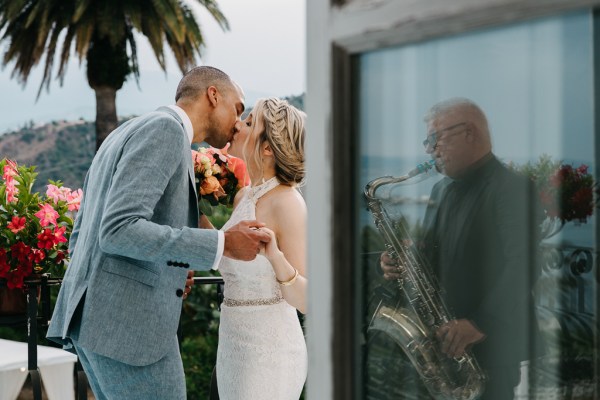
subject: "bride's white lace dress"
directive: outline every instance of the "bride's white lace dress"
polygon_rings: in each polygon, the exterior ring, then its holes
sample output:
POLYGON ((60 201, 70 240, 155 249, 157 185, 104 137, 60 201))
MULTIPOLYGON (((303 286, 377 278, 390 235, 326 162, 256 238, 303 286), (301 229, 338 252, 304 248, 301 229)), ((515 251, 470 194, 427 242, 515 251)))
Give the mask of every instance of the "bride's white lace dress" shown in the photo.
MULTIPOLYGON (((305 341, 295 308, 289 305, 283 298, 270 263, 265 257, 258 255, 255 260, 249 262, 234 260, 223 257, 219 269, 225 284, 224 299, 221 309, 216 371, 220 400, 296 400, 300 397, 307 373, 307 354, 305 341)), ((277 179, 273 178, 260 185, 246 189, 244 194, 229 220, 222 229, 225 230, 243 220, 255 220, 255 204, 260 197, 278 185, 277 179)))

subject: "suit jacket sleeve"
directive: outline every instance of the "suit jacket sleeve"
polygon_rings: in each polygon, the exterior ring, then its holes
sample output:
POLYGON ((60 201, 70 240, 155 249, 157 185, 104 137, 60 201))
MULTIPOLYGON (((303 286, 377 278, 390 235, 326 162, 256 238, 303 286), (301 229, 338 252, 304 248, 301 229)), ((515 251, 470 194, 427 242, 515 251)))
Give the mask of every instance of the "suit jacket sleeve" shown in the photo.
MULTIPOLYGON (((99 229, 99 245, 104 252, 136 259, 160 263, 175 260, 189 263, 191 268, 206 269, 212 265, 216 256, 218 236, 217 231, 185 227, 173 227, 152 222, 152 217, 159 201, 163 196, 168 196, 169 184, 175 173, 188 170, 186 156, 190 151, 190 147, 181 125, 174 118, 163 116, 153 119, 133 133, 124 144, 120 155, 114 162, 112 178, 108 191, 99 229)), ((187 207, 188 203, 180 206, 187 207)))

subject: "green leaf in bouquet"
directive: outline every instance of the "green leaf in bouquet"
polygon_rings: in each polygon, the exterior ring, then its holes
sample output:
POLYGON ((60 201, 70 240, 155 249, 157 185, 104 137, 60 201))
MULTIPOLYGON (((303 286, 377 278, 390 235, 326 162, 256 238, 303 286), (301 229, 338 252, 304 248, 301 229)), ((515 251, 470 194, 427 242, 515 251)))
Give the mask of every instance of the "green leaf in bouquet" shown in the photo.
POLYGON ((205 215, 207 216, 211 216, 212 214, 212 206, 210 202, 204 198, 201 198, 198 203, 200 211, 205 215))

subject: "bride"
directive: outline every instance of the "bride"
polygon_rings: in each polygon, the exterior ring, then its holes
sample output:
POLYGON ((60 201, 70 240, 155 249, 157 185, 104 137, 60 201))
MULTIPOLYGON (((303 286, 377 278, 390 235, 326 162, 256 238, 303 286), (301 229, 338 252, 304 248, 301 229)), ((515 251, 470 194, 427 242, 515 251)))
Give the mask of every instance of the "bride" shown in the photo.
POLYGON ((304 114, 284 100, 269 98, 258 100, 232 141, 229 153, 244 160, 253 185, 240 191, 236 196, 232 216, 222 229, 226 230, 241 220, 258 220, 267 224, 261 229, 270 234, 272 239, 253 261, 239 261, 223 257, 219 269, 225 283, 225 297, 221 310, 216 371, 220 400, 296 400, 300 397, 307 374, 307 354, 305 341, 296 310, 306 313, 306 281, 305 277, 306 241, 306 205, 296 187, 304 178, 304 114))

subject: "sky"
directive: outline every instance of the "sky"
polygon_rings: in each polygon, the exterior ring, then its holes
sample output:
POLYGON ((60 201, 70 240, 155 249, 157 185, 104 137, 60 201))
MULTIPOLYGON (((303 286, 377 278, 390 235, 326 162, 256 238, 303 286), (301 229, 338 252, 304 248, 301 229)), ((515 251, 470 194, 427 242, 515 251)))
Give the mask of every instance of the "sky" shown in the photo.
MULTIPOLYGON (((197 64, 211 65, 221 69, 227 73, 243 87, 248 105, 252 105, 258 97, 298 95, 306 91, 306 0, 217 0, 221 10, 229 22, 230 30, 224 32, 206 11, 193 0, 185 0, 194 9, 205 39, 206 46, 197 64)), ((37 124, 58 120, 95 119, 95 97, 85 78, 85 60, 80 64, 76 57, 71 60, 63 85, 53 78, 49 92, 44 91, 36 102, 36 96, 42 76, 43 65, 38 65, 30 76, 25 88, 11 77, 12 63, 0 70, 0 134, 23 126, 32 121, 37 124)), ((167 74, 162 71, 144 37, 139 36, 137 41, 140 70, 139 86, 132 77, 117 94, 117 114, 124 116, 149 112, 162 105, 173 103, 173 99, 181 74, 168 50, 167 74)), ((0 42, 0 50, 3 55, 3 48, 0 42)))

